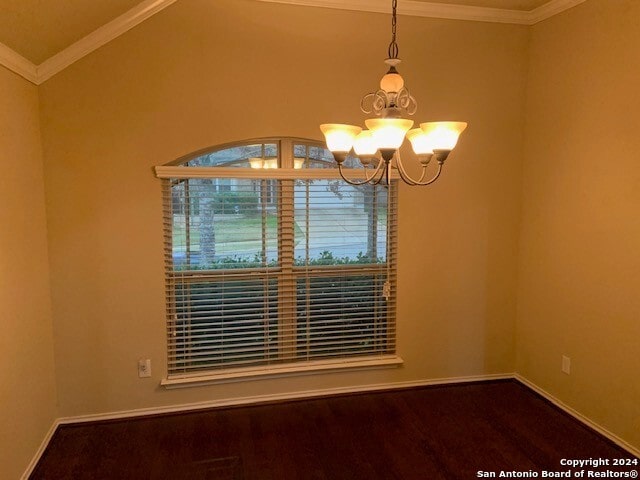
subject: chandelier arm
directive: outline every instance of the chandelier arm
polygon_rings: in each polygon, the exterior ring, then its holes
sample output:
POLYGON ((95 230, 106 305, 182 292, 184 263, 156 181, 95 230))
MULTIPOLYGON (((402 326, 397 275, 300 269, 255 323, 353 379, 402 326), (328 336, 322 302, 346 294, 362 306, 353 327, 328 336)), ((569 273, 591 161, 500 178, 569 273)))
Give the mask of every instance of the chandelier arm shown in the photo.
POLYGON ((424 182, 426 175, 427 174, 428 164, 424 164, 422 168, 422 172, 420 177, 416 184, 420 185, 423 181, 424 182))
POLYGON ((338 164, 339 173, 342 179, 349 184, 353 186, 360 186, 368 184, 376 184, 380 182, 382 176, 376 181, 374 181, 380 172, 382 165, 386 163, 382 160, 380 160, 376 168, 371 176, 369 177, 366 172, 366 167, 365 170, 365 180, 361 181, 354 181, 347 178, 344 174, 343 168, 341 163, 338 164))
POLYGON ((398 171, 402 180, 406 183, 411 186, 415 186, 419 184, 408 176, 404 170, 398 167, 398 171))
POLYGON ((425 182, 422 181, 415 184, 418 186, 426 186, 431 184, 435 182, 440 176, 443 169, 444 164, 439 162, 437 171, 431 179, 425 182))
POLYGON ((426 175, 426 171, 427 167, 426 164, 423 168, 421 176, 419 180, 414 180, 406 171, 402 163, 399 152, 397 152, 396 165, 398 167, 398 171, 402 179, 406 183, 412 186, 426 186, 431 184, 435 182, 439 177, 441 173, 443 168, 444 162, 438 162, 438 168, 436 172, 432 178, 427 181, 423 181, 426 175))
MULTIPOLYGON (((410 177, 404 168, 399 149, 396 153, 396 165, 399 173, 403 181, 411 186, 415 186, 419 183, 410 177)), ((423 167, 422 177, 421 175, 421 181, 424 177, 425 170, 423 167)))
POLYGON ((385 165, 385 180, 387 188, 390 184, 391 170, 391 161, 387 161, 385 165))

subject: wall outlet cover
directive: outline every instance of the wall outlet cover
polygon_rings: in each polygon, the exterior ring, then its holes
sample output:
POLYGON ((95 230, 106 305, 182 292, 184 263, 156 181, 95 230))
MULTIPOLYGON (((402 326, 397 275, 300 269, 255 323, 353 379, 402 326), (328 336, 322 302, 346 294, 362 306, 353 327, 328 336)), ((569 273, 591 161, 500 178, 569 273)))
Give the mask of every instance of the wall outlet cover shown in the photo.
POLYGON ((563 355, 562 358, 562 372, 568 375, 570 374, 571 366, 571 361, 570 357, 563 355))
POLYGON ((140 378, 152 377, 151 376, 151 363, 150 359, 140 359, 138 362, 138 374, 140 378))

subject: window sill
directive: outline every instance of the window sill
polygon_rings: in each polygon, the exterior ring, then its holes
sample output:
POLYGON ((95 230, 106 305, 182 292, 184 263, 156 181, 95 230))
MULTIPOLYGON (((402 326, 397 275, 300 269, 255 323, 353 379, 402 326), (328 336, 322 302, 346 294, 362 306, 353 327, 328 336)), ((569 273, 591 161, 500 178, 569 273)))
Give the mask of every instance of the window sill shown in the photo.
POLYGON ((300 364, 277 365, 253 368, 241 368, 229 369, 215 373, 198 373, 179 375, 171 375, 161 381, 161 385, 168 389, 191 387, 225 383, 247 381, 260 379, 319 374, 332 372, 376 369, 397 367, 403 364, 402 358, 395 355, 387 355, 373 358, 347 359, 316 361, 300 364))

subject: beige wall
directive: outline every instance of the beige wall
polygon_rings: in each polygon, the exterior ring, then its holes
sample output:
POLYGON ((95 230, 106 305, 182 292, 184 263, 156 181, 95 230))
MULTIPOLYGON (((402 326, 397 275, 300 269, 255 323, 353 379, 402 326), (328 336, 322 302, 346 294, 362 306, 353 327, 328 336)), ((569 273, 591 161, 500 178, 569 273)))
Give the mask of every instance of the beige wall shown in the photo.
POLYGON ((637 20, 640 16, 640 3, 636 0, 591 1, 533 27, 528 95, 517 333, 518 371, 577 410, 640 448, 640 242, 640 185, 638 117, 640 110, 640 31, 637 20), (560 373, 562 354, 572 358, 571 376, 560 373))
POLYGON ((0 163, 2 170, 0 177, 0 304, 2 308, 2 333, 0 337, 0 425, 0 478, 15 479, 22 474, 57 416, 49 277, 42 161, 38 112, 38 94, 37 87, 0 66, 0 163))
POLYGON ((522 26, 400 17, 402 72, 420 104, 418 119, 465 119, 471 124, 438 185, 428 189, 400 190, 400 238, 398 350, 407 363, 401 369, 288 378, 167 391, 158 386, 165 372, 164 296, 160 182, 152 175, 152 167, 209 145, 254 137, 281 135, 320 138, 318 124, 328 121, 363 122, 358 99, 377 85, 388 43, 389 16, 236 0, 179 2, 47 81, 40 89, 59 396, 62 415, 75 415, 271 393, 514 371, 515 289, 525 91, 527 28, 522 26), (138 379, 136 369, 137 358, 152 358, 152 379, 138 379))

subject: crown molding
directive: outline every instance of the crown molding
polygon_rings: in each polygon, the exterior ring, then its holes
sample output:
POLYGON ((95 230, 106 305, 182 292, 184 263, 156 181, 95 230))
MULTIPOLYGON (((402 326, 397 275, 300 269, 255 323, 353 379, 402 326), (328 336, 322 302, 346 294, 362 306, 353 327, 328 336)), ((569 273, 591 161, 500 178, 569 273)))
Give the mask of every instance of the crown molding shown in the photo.
MULTIPOLYGON (((37 66, 5 45, 0 43, 0 64, 38 86, 72 64, 136 26, 177 1, 178 0, 145 0, 137 6, 108 23, 56 54, 37 66)), ((409 0, 405 0, 399 4, 399 13, 404 15, 435 18, 526 25, 533 25, 580 4, 587 0, 553 0, 531 11, 510 10, 456 5, 409 0)), ((388 0, 256 0, 264 2, 380 13, 389 13, 388 0)))
POLYGON ((529 25, 533 25, 549 18, 585 2, 587 0, 553 0, 535 9, 528 12, 529 18, 529 25))
MULTIPOLYGON (((525 11, 500 9, 427 2, 412 0, 406 0, 398 3, 398 13, 404 15, 435 18, 517 24, 529 25, 529 12, 525 11)), ((390 13, 389 0, 257 0, 264 2, 328 8, 379 13, 390 13)))
POLYGON ((1 65, 23 77, 32 83, 37 84, 37 67, 31 62, 4 44, 0 43, 0 65, 1 65))
POLYGON ((137 6, 96 30, 45 61, 37 67, 37 75, 38 83, 44 82, 70 65, 121 35, 177 1, 178 0, 146 0, 137 6))

